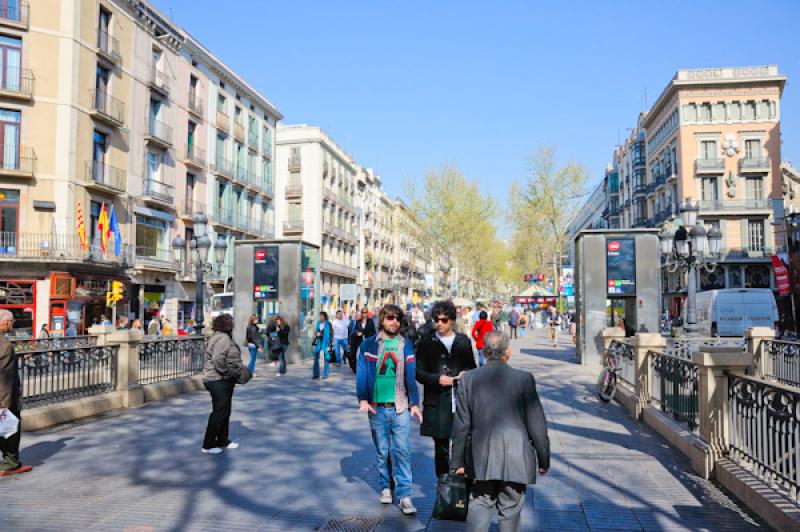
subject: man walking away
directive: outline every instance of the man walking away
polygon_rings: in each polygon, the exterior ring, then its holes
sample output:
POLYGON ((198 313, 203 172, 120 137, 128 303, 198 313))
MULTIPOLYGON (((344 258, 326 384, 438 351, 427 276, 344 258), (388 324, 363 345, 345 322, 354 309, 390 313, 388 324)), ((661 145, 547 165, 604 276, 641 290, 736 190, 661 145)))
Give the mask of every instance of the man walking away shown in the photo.
POLYGON ((436 476, 448 473, 449 469, 450 436, 452 430, 454 398, 454 387, 464 372, 476 367, 470 339, 453 328, 457 312, 451 301, 439 301, 433 304, 431 314, 435 324, 435 330, 420 338, 417 349, 416 379, 424 386, 423 412, 426 419, 421 427, 421 435, 431 437, 434 442, 436 476))
POLYGON ((0 418, 11 412, 20 420, 17 432, 7 438, 0 438, 0 452, 2 452, 2 462, 0 462, 0 476, 7 476, 30 471, 32 467, 22 465, 19 457, 20 439, 22 427, 21 413, 22 401, 22 391, 19 373, 17 356, 7 336, 14 324, 14 318, 12 313, 5 309, 0 309, 0 418))
POLYGON ((559 332, 561 327, 561 316, 558 312, 555 306, 549 306, 548 325, 548 330, 550 338, 553 347, 557 347, 558 341, 559 332))
POLYGON ((403 316, 402 310, 397 305, 385 305, 378 314, 380 329, 378 335, 366 338, 362 341, 357 361, 356 382, 359 411, 368 415, 374 445, 376 450, 381 491, 380 502, 384 504, 392 504, 392 494, 389 481, 390 475, 388 463, 390 450, 395 489, 401 512, 406 515, 416 514, 416 509, 411 500, 412 484, 411 458, 409 436, 411 416, 416 416, 421 423, 423 419, 419 407, 419 397, 415 377, 415 357, 413 345, 398 334, 403 316))
POLYGON ((530 373, 512 368, 507 364, 511 354, 509 338, 501 332, 494 331, 486 334, 484 353, 487 359, 486 366, 467 373, 462 377, 457 394, 457 403, 453 429, 453 455, 450 467, 474 480, 470 496, 467 524, 467 532, 486 532, 491 525, 493 517, 498 515, 498 532, 518 532, 521 526, 521 513, 528 484, 535 484, 537 467, 539 474, 546 474, 550 466, 550 449, 546 419, 536 388, 535 378, 530 373))
POLYGON ((510 329, 510 334, 512 339, 517 339, 517 329, 519 322, 520 316, 516 308, 512 307, 508 317, 508 322, 510 329))
POLYGON ((344 316, 342 311, 340 310, 336 312, 336 317, 332 323, 334 335, 334 346, 337 366, 341 366, 343 358, 347 355, 350 320, 344 316))

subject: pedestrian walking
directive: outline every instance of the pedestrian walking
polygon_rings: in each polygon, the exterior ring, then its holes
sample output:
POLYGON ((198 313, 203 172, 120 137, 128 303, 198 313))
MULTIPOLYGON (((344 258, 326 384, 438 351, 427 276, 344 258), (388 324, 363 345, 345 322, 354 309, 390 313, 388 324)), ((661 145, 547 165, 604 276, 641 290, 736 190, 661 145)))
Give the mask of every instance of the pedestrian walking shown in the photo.
POLYGON ((389 455, 391 451, 392 474, 400 510, 407 515, 415 514, 416 510, 411 499, 412 485, 411 455, 409 437, 411 416, 415 416, 422 424, 423 416, 419 408, 419 396, 415 379, 416 365, 413 345, 398 334, 403 315, 402 309, 395 305, 384 305, 378 314, 380 334, 363 339, 358 353, 356 379, 357 397, 359 401, 359 412, 368 414, 373 441, 375 447, 379 474, 380 502, 387 505, 393 503, 393 495, 390 486, 389 455))
POLYGON ((558 312, 555 306, 549 306, 548 317, 548 331, 550 339, 552 343, 553 347, 557 347, 558 341, 559 332, 561 328, 562 320, 561 316, 558 312))
POLYGON ((476 343, 476 347, 478 351, 479 361, 479 366, 483 366, 485 363, 484 350, 484 339, 486 334, 494 329, 493 325, 488 319, 487 313, 485 311, 481 311, 478 320, 473 327, 472 332, 472 336, 476 343))
POLYGON ((417 348, 416 380, 424 386, 423 414, 424 418, 421 428, 421 435, 431 437, 434 442, 436 475, 440 476, 449 473, 450 434, 451 434, 457 382, 465 372, 476 367, 471 341, 465 334, 456 331, 454 327, 457 316, 456 309, 451 301, 439 301, 433 304, 431 312, 435 325, 435 330, 420 338, 417 348))
POLYGON ((329 378, 330 353, 333 349, 333 331, 327 312, 320 312, 319 319, 315 325, 314 331, 313 350, 314 355, 313 374, 312 379, 316 380, 320 379, 320 357, 323 357, 323 364, 322 378, 325 379, 329 378))
POLYGON ((512 307, 511 311, 509 312, 508 319, 508 323, 510 330, 510 336, 513 340, 517 338, 517 329, 519 322, 520 315, 516 308, 512 307))
POLYGON ((261 335, 258 326, 259 321, 256 314, 252 314, 248 321, 248 325, 246 329, 246 339, 245 343, 248 348, 250 356, 249 362, 247 366, 251 374, 254 374, 258 351, 259 352, 263 352, 261 335))
POLYGON ((0 417, 4 418, 9 412, 19 419, 19 424, 16 433, 6 438, 0 438, 0 451, 2 455, 2 462, 0 462, 0 476, 7 476, 26 472, 32 470, 32 467, 23 465, 19 455, 22 425, 21 409, 22 405, 22 388, 19 373, 18 358, 11 343, 7 337, 14 324, 13 314, 8 310, 0 308, 0 417))
POLYGON ((270 324, 267 330, 268 342, 269 349, 273 355, 277 357, 277 371, 276 376, 282 376, 286 374, 286 354, 289 344, 289 336, 290 328, 283 317, 278 314, 270 324))
POLYGON ((346 318, 341 310, 338 310, 332 324, 333 329, 335 354, 337 366, 341 366, 343 358, 347 356, 350 320, 346 318))
POLYGON ((43 323, 41 328, 40 329, 38 334, 37 339, 48 339, 52 338, 52 336, 47 324, 48 323, 43 323))
POLYGON ((131 325, 131 331, 143 332, 142 327, 142 323, 140 319, 134 319, 131 325))
POLYGON ((506 331, 508 327, 508 318, 509 314, 504 305, 499 312, 499 326, 497 330, 506 331))
POLYGON ((229 421, 231 413, 234 388, 237 382, 244 384, 251 376, 248 369, 242 364, 241 351, 232 338, 233 326, 233 316, 226 314, 220 314, 212 322, 212 335, 206 344, 205 353, 204 376, 203 375, 204 386, 210 393, 212 401, 212 412, 209 417, 201 452, 211 454, 220 454, 225 449, 237 449, 239 444, 229 439, 229 421))
POLYGON ((491 313, 491 319, 493 326, 495 330, 499 330, 500 328, 500 312, 496 305, 494 306, 491 313))
POLYGON ((74 337, 78 335, 77 327, 76 326, 74 322, 70 322, 67 327, 65 332, 65 336, 68 337, 74 337))
POLYGON ((350 350, 348 356, 348 360, 350 364, 352 371, 356 373, 357 365, 357 356, 361 343, 366 339, 376 335, 376 329, 373 320, 369 318, 369 311, 365 306, 361 312, 358 321, 354 324, 353 331, 350 337, 350 350))
POLYGON ((495 515, 498 515, 498 532, 518 532, 521 527, 521 513, 528 484, 535 484, 537 469, 540 475, 546 474, 550 466, 550 448, 546 418, 537 391, 533 374, 512 368, 507 364, 511 354, 509 337, 495 330, 485 336, 486 366, 465 374, 460 381, 453 429, 453 449, 452 468, 474 480, 470 493, 467 532, 484 532, 488 530, 495 515))
POLYGON ((527 329, 528 323, 526 315, 523 311, 519 316, 519 320, 518 324, 519 328, 519 337, 521 338, 525 337, 527 329))
POLYGON ((149 323, 147 329, 147 334, 151 336, 156 336, 160 334, 161 328, 160 318, 156 315, 149 323))

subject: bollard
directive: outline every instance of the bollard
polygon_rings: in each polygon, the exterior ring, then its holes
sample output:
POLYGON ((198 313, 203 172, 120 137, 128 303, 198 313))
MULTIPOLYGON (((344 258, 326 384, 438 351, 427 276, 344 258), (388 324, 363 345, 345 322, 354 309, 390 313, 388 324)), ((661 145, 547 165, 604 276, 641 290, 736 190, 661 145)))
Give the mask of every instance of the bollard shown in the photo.
POLYGON ((139 344, 144 336, 141 331, 119 330, 111 333, 106 336, 107 345, 118 345, 117 372, 117 391, 122 394, 124 408, 138 407, 144 403, 144 393, 142 387, 139 383, 139 344))
POLYGON ((632 345, 634 353, 634 357, 635 391, 638 398, 638 405, 634 416, 638 419, 640 417, 642 409, 647 405, 650 399, 650 384, 651 380, 650 369, 649 351, 656 351, 663 352, 666 346, 666 340, 662 335, 655 333, 637 333, 632 339, 632 345))

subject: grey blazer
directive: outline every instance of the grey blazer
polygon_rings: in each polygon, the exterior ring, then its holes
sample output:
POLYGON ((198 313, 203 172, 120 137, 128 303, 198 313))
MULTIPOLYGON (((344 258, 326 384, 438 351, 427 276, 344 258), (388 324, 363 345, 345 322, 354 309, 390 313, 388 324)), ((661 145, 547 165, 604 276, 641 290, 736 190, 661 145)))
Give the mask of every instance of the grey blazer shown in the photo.
POLYGON ((525 484, 535 484, 537 468, 550 469, 550 448, 545 416, 536 388, 535 380, 532 374, 512 368, 502 361, 489 361, 485 366, 465 373, 458 386, 456 411, 453 424, 451 469, 465 468, 468 476, 476 480, 495 480, 525 484))

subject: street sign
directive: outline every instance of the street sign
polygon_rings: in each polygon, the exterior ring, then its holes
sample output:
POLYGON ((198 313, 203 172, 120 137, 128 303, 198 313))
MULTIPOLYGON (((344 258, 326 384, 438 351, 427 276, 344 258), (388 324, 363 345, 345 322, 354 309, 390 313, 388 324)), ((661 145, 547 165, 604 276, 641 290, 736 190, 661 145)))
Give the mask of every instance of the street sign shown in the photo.
POLYGON ((357 297, 357 284, 342 284, 340 287, 340 297, 342 301, 351 301, 355 302, 357 297))

